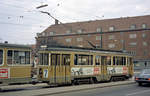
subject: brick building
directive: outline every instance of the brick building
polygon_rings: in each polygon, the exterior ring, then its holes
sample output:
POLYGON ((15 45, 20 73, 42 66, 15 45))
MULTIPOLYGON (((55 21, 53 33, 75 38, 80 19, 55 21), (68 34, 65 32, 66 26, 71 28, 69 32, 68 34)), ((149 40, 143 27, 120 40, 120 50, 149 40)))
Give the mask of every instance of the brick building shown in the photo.
POLYGON ((75 46, 82 47, 97 47, 105 49, 120 50, 127 52, 134 56, 134 60, 135 66, 140 67, 150 66, 150 15, 146 15, 144 16, 128 17, 111 19, 97 20, 93 21, 77 22, 71 23, 59 24, 56 22, 41 33, 38 33, 36 39, 37 44, 37 48, 38 48, 42 45, 52 46, 55 45, 75 46))

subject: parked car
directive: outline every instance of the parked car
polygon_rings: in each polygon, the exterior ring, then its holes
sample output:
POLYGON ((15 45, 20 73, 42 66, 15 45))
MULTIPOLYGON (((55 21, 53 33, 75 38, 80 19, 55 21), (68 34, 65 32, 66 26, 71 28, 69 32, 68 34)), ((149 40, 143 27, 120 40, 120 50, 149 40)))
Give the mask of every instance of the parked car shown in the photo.
POLYGON ((143 83, 150 83, 150 69, 143 69, 140 73, 140 74, 135 77, 135 81, 140 85, 138 86, 142 86, 143 83))

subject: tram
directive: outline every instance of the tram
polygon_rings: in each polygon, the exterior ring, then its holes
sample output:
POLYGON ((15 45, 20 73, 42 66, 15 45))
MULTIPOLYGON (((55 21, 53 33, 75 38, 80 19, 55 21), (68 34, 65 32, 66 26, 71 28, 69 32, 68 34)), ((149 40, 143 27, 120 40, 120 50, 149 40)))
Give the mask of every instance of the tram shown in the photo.
POLYGON ((47 83, 51 85, 72 84, 79 84, 80 82, 84 82, 86 81, 90 83, 94 83, 102 81, 109 81, 124 80, 129 78, 133 76, 133 69, 132 56, 129 55, 120 51, 106 50, 99 49, 85 48, 65 47, 49 47, 51 48, 46 48, 39 50, 39 63, 37 67, 38 67, 38 80, 47 83))
POLYGON ((31 48, 29 46, 23 45, 10 44, 4 43, 0 43, 0 84, 7 85, 7 84, 22 83, 26 83, 31 81, 31 71, 32 67, 31 60, 31 48))

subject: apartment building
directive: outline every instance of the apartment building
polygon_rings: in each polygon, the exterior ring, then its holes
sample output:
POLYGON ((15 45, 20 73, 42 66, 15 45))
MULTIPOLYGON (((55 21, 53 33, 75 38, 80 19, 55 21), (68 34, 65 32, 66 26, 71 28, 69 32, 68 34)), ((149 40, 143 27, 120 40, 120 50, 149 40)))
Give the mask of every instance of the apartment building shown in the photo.
POLYGON ((60 24, 59 25, 57 21, 54 25, 49 26, 47 29, 42 32, 37 34, 36 40, 37 48, 41 47, 42 45, 45 46, 63 45, 68 46, 88 47, 95 47, 104 49, 117 50, 122 50, 123 52, 127 52, 133 56, 134 60, 135 66, 140 67, 146 67, 150 66, 150 15, 144 15, 146 16, 126 17, 110 19, 98 20, 93 21, 77 22, 70 23, 60 24))

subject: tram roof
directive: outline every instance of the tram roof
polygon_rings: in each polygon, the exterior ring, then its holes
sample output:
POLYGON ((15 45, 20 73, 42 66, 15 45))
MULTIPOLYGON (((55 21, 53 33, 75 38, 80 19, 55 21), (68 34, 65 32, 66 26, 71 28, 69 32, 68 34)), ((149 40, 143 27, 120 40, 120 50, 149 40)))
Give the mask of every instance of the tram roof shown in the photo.
POLYGON ((2 43, 0 43, 0 48, 20 48, 31 49, 31 46, 27 45, 14 44, 2 43))
POLYGON ((98 52, 107 54, 110 53, 115 54, 119 54, 130 55, 126 52, 125 52, 118 50, 109 50, 98 48, 88 48, 78 47, 74 47, 70 46, 72 47, 68 46, 70 47, 66 46, 50 46, 52 47, 44 48, 40 49, 40 51, 67 51, 80 52, 98 52))

